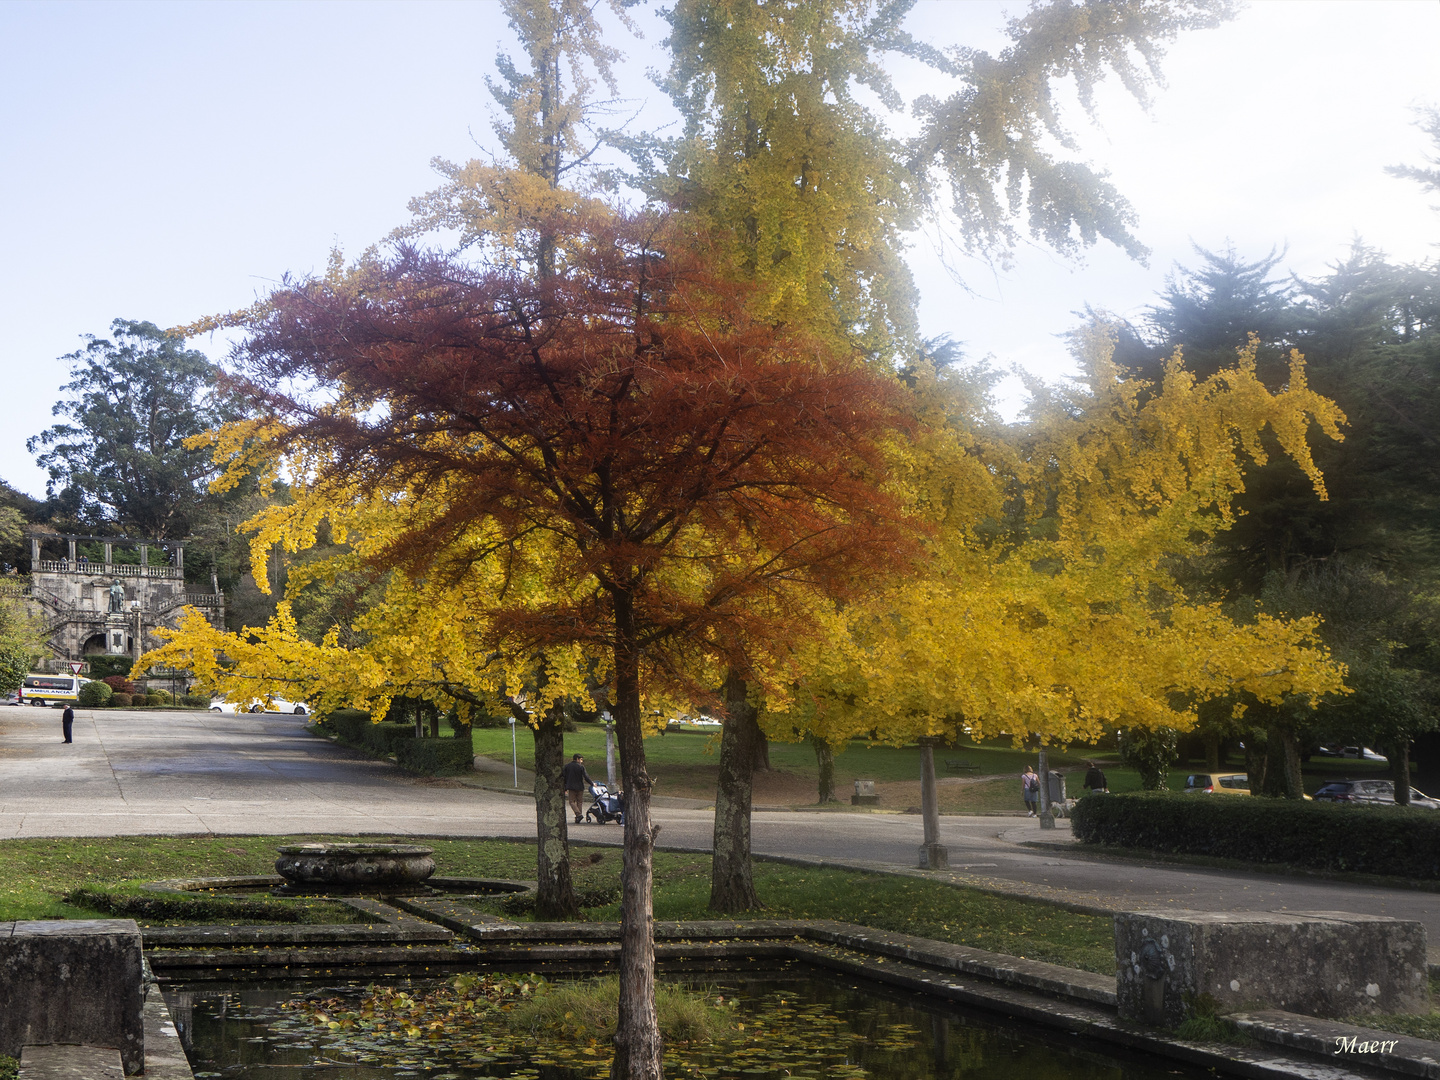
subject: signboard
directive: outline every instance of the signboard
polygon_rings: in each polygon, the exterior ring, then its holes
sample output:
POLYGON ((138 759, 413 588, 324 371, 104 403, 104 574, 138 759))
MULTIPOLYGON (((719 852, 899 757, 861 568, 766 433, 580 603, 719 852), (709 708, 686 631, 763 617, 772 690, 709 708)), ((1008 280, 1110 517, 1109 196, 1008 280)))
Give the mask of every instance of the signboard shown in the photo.
POLYGON ((69 663, 69 667, 73 675, 79 675, 86 665, 82 662, 73 661, 69 663))

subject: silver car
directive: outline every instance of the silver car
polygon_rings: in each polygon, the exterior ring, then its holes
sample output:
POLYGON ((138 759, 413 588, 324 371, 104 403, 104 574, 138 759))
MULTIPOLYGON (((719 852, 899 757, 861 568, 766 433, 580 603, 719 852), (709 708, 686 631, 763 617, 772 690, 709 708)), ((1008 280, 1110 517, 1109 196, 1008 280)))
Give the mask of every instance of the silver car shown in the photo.
MULTIPOLYGON (((1328 801, 1349 804, 1395 804, 1393 781, 1386 779, 1368 779, 1328 782, 1315 792, 1313 798, 1317 801, 1328 801)), ((1430 809, 1440 809, 1440 800, 1433 799, 1411 786, 1409 805, 1430 809)))

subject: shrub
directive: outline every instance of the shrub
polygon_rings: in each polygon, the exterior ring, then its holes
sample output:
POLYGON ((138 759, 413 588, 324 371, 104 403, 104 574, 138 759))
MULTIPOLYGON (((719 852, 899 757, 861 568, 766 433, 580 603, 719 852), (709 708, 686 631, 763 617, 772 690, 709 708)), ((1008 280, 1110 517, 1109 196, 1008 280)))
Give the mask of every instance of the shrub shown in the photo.
POLYGON ((172 695, 167 691, 159 689, 147 689, 146 696, 147 700, 147 704, 167 705, 172 703, 172 695))
POLYGON ((1073 834, 1083 842, 1266 863, 1287 863, 1314 869, 1394 875, 1440 881, 1440 811, 1392 806, 1350 806, 1249 796, 1211 796, 1177 793, 1143 792, 1083 796, 1073 811, 1073 834))
POLYGON ((136 704, 143 702, 145 706, 150 707, 159 706, 167 703, 165 699, 158 694, 154 693, 149 693, 142 695, 136 694, 135 699, 136 704))
POLYGON ((395 742, 393 749, 398 764, 411 771, 427 775, 453 775, 473 770, 474 752, 470 732, 466 730, 452 738, 412 738, 395 742))
POLYGON ((188 693, 183 696, 182 701, 185 706, 195 708, 208 708, 210 701, 208 695, 192 693, 188 693))
POLYGON ((110 675, 101 680, 116 693, 136 694, 136 685, 123 675, 110 675))
POLYGON ((111 707, 124 708, 128 708, 132 706, 133 698, 130 693, 116 691, 112 693, 110 701, 111 707))
POLYGON ((81 707, 90 708, 97 708, 104 707, 109 704, 114 693, 110 686, 101 681, 88 681, 81 686, 78 696, 78 703, 81 707))

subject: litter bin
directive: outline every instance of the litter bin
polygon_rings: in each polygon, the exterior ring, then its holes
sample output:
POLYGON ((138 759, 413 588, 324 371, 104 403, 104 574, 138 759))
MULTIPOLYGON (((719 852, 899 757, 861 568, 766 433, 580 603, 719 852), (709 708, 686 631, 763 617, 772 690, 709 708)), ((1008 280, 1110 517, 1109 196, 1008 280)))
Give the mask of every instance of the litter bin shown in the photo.
POLYGON ((1065 778, 1061 772, 1051 770, 1049 774, 1049 796, 1052 815, 1056 817, 1068 817, 1065 778))

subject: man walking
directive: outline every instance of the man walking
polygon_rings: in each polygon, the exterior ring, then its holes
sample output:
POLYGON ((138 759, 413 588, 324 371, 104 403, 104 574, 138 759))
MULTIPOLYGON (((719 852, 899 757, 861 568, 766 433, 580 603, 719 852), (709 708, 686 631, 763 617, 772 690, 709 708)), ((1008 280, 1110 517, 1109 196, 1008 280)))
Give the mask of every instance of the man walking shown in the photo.
POLYGON ((67 705, 62 715, 63 743, 72 743, 72 732, 74 717, 74 711, 72 707, 67 705))
POLYGON ((574 821, 578 824, 582 822, 582 792, 586 790, 592 782, 585 768, 583 756, 577 752, 562 769, 562 784, 574 816, 574 821))

